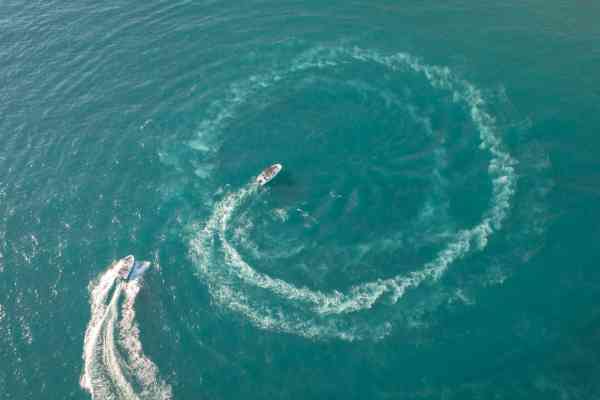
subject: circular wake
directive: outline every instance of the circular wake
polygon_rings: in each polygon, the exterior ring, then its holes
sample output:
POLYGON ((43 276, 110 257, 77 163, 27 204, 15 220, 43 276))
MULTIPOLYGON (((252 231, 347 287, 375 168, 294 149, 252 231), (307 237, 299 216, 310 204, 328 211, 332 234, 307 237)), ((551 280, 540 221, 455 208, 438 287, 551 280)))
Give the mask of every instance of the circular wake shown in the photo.
POLYGON ((82 387, 90 393, 93 399, 172 399, 170 386, 160 379, 156 365, 144 355, 139 336, 139 329, 135 321, 135 301, 140 289, 139 281, 120 282, 118 272, 122 265, 120 261, 111 266, 95 283, 90 284, 91 302, 91 318, 85 333, 83 354, 84 366, 80 383, 82 387), (118 304, 122 301, 120 313, 118 304))
MULTIPOLYGON (((317 48, 295 59, 288 67, 263 75, 250 77, 247 81, 232 85, 230 94, 225 101, 215 104, 213 116, 203 122, 198 138, 190 143, 192 147, 205 153, 210 153, 217 134, 226 128, 244 105, 259 98, 260 92, 296 77, 299 73, 339 70, 349 65, 357 64, 382 68, 386 74, 400 74, 424 80, 430 88, 449 98, 451 103, 463 108, 478 134, 478 151, 487 152, 487 173, 491 189, 488 206, 476 222, 452 232, 436 252, 434 257, 412 270, 353 284, 344 289, 324 291, 304 285, 298 285, 260 270, 240 254, 240 246, 244 244, 243 226, 253 224, 242 214, 262 196, 258 187, 252 182, 228 194, 214 206, 209 218, 190 241, 191 252, 201 278, 207 282, 211 294, 218 303, 244 315, 258 327, 311 337, 335 337, 347 340, 384 337, 393 327, 384 308, 397 303, 409 289, 418 288, 423 282, 434 282, 443 276, 451 264, 473 251, 484 249, 492 233, 499 229, 508 212, 515 187, 514 159, 504 149, 495 127, 495 120, 487 110, 483 94, 472 84, 455 76, 448 68, 426 65, 409 54, 382 55, 376 52, 357 48, 317 48)), ((432 131, 430 121, 417 115, 413 106, 406 106, 409 112, 427 131, 432 131)), ((318 223, 317 219, 298 209, 309 225, 318 223)), ((280 210, 277 214, 283 222, 290 216, 288 211, 280 210)), ((430 191, 443 190, 438 182, 430 191)), ((442 153, 444 144, 440 141, 437 153, 442 153)), ((260 250, 250 244, 248 247, 260 255, 260 250)), ((433 175, 440 175, 436 166, 433 175)), ((206 171, 213 169, 207 162, 206 171)))

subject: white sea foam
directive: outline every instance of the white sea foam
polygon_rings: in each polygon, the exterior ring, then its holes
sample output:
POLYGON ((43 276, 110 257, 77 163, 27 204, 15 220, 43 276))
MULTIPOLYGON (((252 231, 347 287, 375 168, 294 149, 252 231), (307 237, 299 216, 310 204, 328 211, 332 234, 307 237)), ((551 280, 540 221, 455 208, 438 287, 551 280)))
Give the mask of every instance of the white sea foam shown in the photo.
POLYGON ((123 288, 120 283, 115 290, 113 297, 108 308, 107 314, 106 327, 103 331, 103 360, 106 366, 108 374, 119 397, 130 399, 140 399, 136 395, 132 386, 125 376, 121 366, 121 362, 115 342, 114 338, 115 324, 118 314, 117 303, 120 297, 121 292, 123 288))
POLYGON ((95 377, 97 369, 96 370, 98 351, 97 345, 100 338, 102 327, 107 317, 107 306, 106 301, 109 294, 114 285, 120 263, 116 263, 109 268, 99 279, 95 284, 90 284, 91 304, 91 317, 85 332, 83 357, 84 363, 84 368, 80 383, 87 390, 94 396, 94 387, 101 389, 106 385, 105 382, 94 382, 94 380, 100 379, 95 377))
POLYGON ((241 313, 259 327, 294 333, 309 337, 330 336, 350 340, 358 337, 350 333, 352 328, 342 331, 330 328, 345 315, 369 309, 384 296, 395 304, 409 289, 417 287, 427 280, 434 281, 442 277, 451 264, 462 258, 474 249, 480 250, 485 248, 492 233, 500 228, 507 215, 515 188, 516 174, 514 168, 516 162, 504 148, 496 131, 495 120, 486 110, 486 104, 482 94, 474 85, 453 75, 449 68, 425 65, 416 58, 408 54, 382 55, 378 52, 357 48, 316 48, 296 59, 287 71, 278 71, 260 76, 253 76, 248 83, 234 86, 228 107, 213 121, 206 124, 212 128, 234 115, 234 107, 243 102, 251 93, 273 85, 289 75, 303 70, 329 68, 342 64, 356 62, 376 63, 394 71, 406 71, 424 76, 433 88, 449 93, 454 101, 465 106, 473 122, 479 131, 480 149, 488 152, 490 156, 488 172, 492 185, 492 195, 489 207, 479 223, 470 228, 458 231, 436 257, 421 268, 410 273, 357 285, 344 292, 324 292, 294 285, 283 280, 274 278, 257 271, 245 261, 226 237, 229 225, 236 212, 257 190, 252 183, 228 195, 214 207, 213 212, 202 231, 191 240, 192 255, 197 259, 200 272, 207 281, 212 294, 218 301, 231 309, 241 313), (288 303, 305 310, 305 319, 301 320, 291 315, 287 309, 273 309, 267 304, 258 305, 245 291, 244 286, 260 288, 269 292, 288 303), (212 257, 217 244, 224 255, 224 260, 228 268, 224 270, 212 257))
POLYGON ((289 218, 289 214, 287 210, 283 208, 278 208, 273 211, 273 213, 277 219, 281 221, 282 222, 286 222, 289 218))
POLYGON ((159 379, 156 366, 144 355, 139 338, 139 329, 136 324, 134 307, 136 295, 140 288, 137 280, 126 283, 121 282, 118 278, 118 271, 122 265, 120 261, 110 266, 96 281, 90 283, 91 317, 85 332, 83 356, 84 365, 80 383, 82 387, 90 393, 93 399, 171 399, 171 388, 159 379), (121 313, 119 313, 119 302, 125 293, 121 313), (126 356, 122 356, 120 347, 125 348, 126 356), (118 333, 119 341, 115 341, 115 333, 118 333))
POLYGON ((120 342, 126 350, 127 356, 127 364, 129 369, 134 375, 143 390, 139 395, 140 398, 157 399, 166 400, 172 397, 171 387, 159 378, 157 366, 150 359, 145 356, 140 339, 140 333, 139 328, 135 321, 135 301, 140 289, 139 281, 136 280, 127 284, 125 291, 125 298, 122 307, 122 318, 120 322, 120 342))

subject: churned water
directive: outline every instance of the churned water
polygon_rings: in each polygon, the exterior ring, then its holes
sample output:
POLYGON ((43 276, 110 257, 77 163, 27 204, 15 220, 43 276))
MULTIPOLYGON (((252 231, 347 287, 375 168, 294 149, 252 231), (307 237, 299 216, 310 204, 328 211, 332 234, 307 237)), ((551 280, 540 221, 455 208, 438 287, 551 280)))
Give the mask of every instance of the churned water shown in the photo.
POLYGON ((600 107, 600 6, 530 0, 523 2, 248 2, 241 4, 217 2, 3 2, 0 11, 0 399, 600 399, 600 245, 600 107), (153 266, 130 283, 119 280, 120 259, 129 253, 153 266), (277 161, 284 169, 267 187, 254 184, 257 173, 277 161))

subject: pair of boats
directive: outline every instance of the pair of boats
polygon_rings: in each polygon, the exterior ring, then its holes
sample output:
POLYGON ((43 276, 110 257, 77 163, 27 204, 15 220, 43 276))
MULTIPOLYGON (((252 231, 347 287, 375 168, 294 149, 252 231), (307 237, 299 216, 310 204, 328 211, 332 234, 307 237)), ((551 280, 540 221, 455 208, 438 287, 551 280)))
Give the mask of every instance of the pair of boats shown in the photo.
POLYGON ((123 281, 128 282, 134 280, 142 275, 150 266, 150 262, 146 261, 136 261, 133 255, 129 255, 119 260, 120 266, 118 272, 119 276, 123 281))
MULTIPOLYGON (((150 266, 150 262, 146 261, 136 261, 133 255, 128 255, 117 262, 121 264, 118 271, 119 276, 124 282, 128 282, 134 280, 142 275, 150 266)), ((265 185, 276 177, 283 168, 281 164, 276 163, 263 170, 256 178, 256 183, 261 186, 265 185)))

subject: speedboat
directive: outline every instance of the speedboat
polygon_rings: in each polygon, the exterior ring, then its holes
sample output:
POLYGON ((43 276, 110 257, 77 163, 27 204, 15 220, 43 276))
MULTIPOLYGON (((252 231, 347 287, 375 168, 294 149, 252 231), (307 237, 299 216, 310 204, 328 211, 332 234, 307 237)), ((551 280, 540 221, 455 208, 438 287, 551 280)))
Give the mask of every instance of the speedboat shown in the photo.
POLYGON ((121 264, 118 273, 122 280, 126 282, 133 280, 137 278, 143 274, 150 266, 150 262, 146 261, 135 261, 133 255, 128 255, 119 261, 121 264))
POLYGON ((272 165, 264 170, 257 176, 256 181, 260 186, 263 186, 272 180, 282 169, 283 168, 281 164, 277 163, 272 165))

